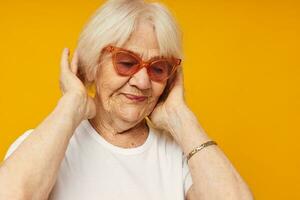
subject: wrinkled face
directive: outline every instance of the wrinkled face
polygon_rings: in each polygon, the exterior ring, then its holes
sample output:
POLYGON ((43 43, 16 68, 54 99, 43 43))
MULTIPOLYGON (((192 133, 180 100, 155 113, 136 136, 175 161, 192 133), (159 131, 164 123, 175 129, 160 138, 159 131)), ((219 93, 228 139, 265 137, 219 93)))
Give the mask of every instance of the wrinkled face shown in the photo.
MULTIPOLYGON (((155 106, 166 85, 167 81, 161 83, 150 80, 146 68, 143 68, 130 77, 118 75, 113 66, 111 54, 107 51, 102 59, 104 59, 102 64, 98 69, 96 82, 97 88, 97 97, 102 111, 109 115, 112 119, 116 118, 134 124, 139 122, 151 113, 155 106)), ((122 48, 130 50, 140 55, 143 60, 148 60, 155 56, 159 56, 159 47, 153 27, 150 23, 139 23, 135 32, 131 36, 130 38, 122 48)))

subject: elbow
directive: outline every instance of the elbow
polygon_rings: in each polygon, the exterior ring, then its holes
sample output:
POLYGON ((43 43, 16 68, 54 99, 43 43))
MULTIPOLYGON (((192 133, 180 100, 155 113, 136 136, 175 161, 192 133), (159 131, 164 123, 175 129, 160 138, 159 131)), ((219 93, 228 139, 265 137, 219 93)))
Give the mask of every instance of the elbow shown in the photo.
POLYGON ((5 191, 0 191, 0 200, 6 200, 10 199, 17 200, 47 200, 48 198, 48 196, 36 195, 29 194, 29 192, 21 189, 18 190, 10 191, 5 190, 7 191, 3 192, 5 191))
POLYGON ((30 198, 27 194, 20 189, 14 189, 14 190, 7 188, 1 188, 0 193, 0 200, 14 199, 15 200, 29 200, 30 198))
POLYGON ((21 178, 16 178, 11 176, 7 176, 7 173, 1 173, 1 167, 0 170, 0 200, 12 200, 10 199, 17 200, 47 200, 50 192, 42 190, 41 190, 40 186, 39 188, 35 187, 31 187, 29 183, 24 180, 19 179, 21 178))
POLYGON ((235 195, 236 197, 232 199, 241 200, 254 200, 254 196, 253 193, 249 187, 245 184, 244 184, 240 187, 238 187, 238 191, 236 191, 235 195))
POLYGON ((254 196, 252 191, 248 188, 247 187, 246 191, 245 191, 243 196, 245 196, 241 199, 250 200, 254 200, 254 196))
POLYGON ((223 193, 222 195, 216 195, 212 198, 206 198, 209 199, 215 199, 238 200, 254 200, 254 197, 251 191, 249 190, 245 190, 245 189, 243 190, 237 190, 223 193))
POLYGON ((217 198, 212 198, 214 199, 239 200, 254 200, 254 196, 253 193, 249 187, 244 183, 244 184, 239 185, 230 189, 229 189, 226 191, 220 193, 220 197, 219 194, 217 198))
POLYGON ((17 200, 44 200, 48 199, 48 195, 42 195, 37 191, 32 190, 30 187, 22 185, 20 187, 20 185, 15 183, 5 184, 1 184, 1 180, 0 183, 0 200, 11 200, 9 199, 17 200))

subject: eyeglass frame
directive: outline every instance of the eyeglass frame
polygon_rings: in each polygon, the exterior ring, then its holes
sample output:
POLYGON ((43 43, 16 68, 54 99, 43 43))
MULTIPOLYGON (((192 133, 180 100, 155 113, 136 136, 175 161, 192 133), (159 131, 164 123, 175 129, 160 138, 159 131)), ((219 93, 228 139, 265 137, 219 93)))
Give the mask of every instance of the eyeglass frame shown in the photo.
MULTIPOLYGON (((168 58, 164 57, 160 57, 156 56, 152 58, 147 61, 144 61, 139 54, 132 51, 124 48, 118 47, 112 45, 108 45, 103 48, 102 52, 107 51, 111 53, 112 53, 112 57, 113 65, 117 73, 119 73, 118 72, 115 61, 116 54, 119 52, 123 52, 128 53, 135 58, 139 62, 138 64, 138 68, 135 73, 134 72, 131 76, 135 74, 144 67, 145 67, 146 69, 154 63, 161 60, 168 61, 173 66, 172 70, 168 76, 164 79, 159 81, 152 80, 156 82, 164 82, 164 81, 169 79, 177 69, 179 65, 180 65, 182 60, 178 58, 172 57, 168 58)), ((150 78, 152 81, 151 77, 150 78)))

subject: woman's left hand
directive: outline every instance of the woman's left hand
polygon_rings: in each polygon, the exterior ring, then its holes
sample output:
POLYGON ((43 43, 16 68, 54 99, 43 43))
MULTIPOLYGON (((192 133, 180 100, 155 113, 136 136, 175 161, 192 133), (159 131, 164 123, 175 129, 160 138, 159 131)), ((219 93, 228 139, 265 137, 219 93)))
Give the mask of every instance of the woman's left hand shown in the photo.
POLYGON ((183 76, 182 68, 181 66, 178 70, 175 78, 172 85, 171 84, 171 89, 165 101, 163 102, 158 103, 149 117, 155 128, 167 131, 171 133, 174 138, 178 141, 180 140, 180 137, 176 135, 174 131, 172 130, 178 121, 178 119, 176 115, 189 110, 186 104, 184 99, 184 95, 183 76))

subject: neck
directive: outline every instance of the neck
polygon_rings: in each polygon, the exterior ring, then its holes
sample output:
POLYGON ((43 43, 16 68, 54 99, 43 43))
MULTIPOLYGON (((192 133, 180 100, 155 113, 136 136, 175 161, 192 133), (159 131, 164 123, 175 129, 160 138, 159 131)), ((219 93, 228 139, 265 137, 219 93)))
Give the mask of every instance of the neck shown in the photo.
POLYGON ((112 119, 106 118, 102 115, 98 115, 98 111, 96 115, 94 118, 90 119, 89 120, 94 129, 108 142, 116 146, 122 147, 125 148, 131 148, 143 145, 147 138, 149 133, 149 129, 147 125, 146 120, 143 120, 131 128, 130 125, 122 127, 118 126, 115 126, 116 122, 112 119))

